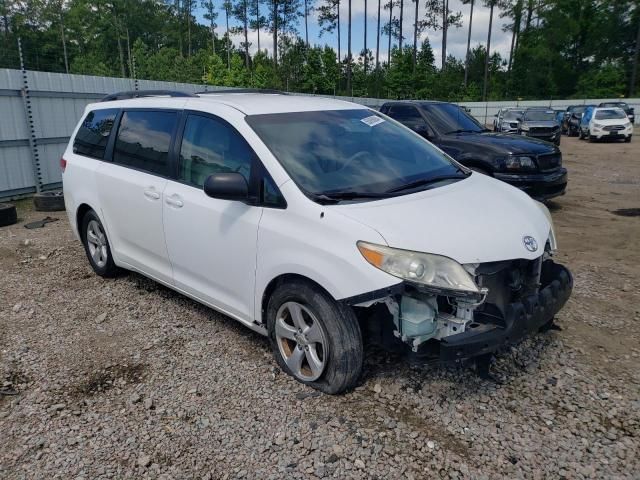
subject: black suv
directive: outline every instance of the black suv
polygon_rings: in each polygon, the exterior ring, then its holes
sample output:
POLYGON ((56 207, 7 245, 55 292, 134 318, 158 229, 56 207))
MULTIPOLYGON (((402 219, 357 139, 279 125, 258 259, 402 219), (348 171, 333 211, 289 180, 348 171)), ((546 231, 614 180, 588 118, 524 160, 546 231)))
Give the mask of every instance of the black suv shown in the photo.
POLYGON ((455 104, 431 101, 399 101, 384 103, 380 111, 408 127, 428 140, 462 164, 473 170, 489 175, 522 189, 534 198, 542 200, 565 194, 567 182, 567 170, 562 167, 562 158, 560 150, 553 144, 532 138, 491 132, 465 111, 455 104))

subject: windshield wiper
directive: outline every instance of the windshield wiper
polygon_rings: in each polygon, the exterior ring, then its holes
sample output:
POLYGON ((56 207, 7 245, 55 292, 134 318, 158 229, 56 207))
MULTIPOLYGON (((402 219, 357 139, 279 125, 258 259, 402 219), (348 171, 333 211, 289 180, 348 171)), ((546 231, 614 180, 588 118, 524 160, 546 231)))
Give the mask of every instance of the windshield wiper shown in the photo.
POLYGON ((468 177, 470 174, 459 175, 449 174, 429 178, 425 178, 391 189, 386 192, 387 194, 394 193, 406 190, 409 190, 423 186, 425 186, 436 183, 446 180, 460 180, 468 177))
POLYGON ((445 133, 446 135, 462 133, 479 133, 487 131, 490 131, 487 129, 481 129, 477 130, 467 129, 459 129, 451 131, 445 133))
POLYGON ((361 192, 348 190, 350 191, 337 191, 314 193, 312 195, 313 199, 324 204, 329 203, 337 203, 344 200, 369 199, 378 199, 391 197, 388 193, 361 192))

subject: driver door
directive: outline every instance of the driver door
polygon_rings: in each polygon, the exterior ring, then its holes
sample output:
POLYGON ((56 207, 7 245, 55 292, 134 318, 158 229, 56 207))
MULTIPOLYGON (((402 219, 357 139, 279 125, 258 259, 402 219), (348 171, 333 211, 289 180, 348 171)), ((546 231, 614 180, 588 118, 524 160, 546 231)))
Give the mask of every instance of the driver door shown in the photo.
POLYGON ((164 194, 163 214, 166 243, 176 286, 187 293, 243 321, 252 322, 254 313, 254 293, 256 262, 257 232, 263 208, 236 201, 211 198, 204 193, 203 184, 208 176, 215 173, 238 172, 252 185, 251 176, 256 168, 255 154, 240 134, 230 124, 218 117, 208 114, 191 112, 186 114, 177 143, 178 160, 176 180, 168 180, 164 194))

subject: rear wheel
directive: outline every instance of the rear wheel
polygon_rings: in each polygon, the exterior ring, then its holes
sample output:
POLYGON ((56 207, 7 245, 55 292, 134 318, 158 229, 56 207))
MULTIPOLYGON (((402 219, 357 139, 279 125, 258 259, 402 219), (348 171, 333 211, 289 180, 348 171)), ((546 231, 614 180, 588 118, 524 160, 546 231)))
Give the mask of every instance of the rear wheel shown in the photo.
POLYGON ((336 302, 329 294, 310 282, 298 280, 278 286, 269 299, 267 310, 267 324, 271 346, 279 366, 286 372, 302 383, 329 394, 341 393, 355 385, 361 373, 363 358, 363 344, 362 337, 356 317, 351 309, 336 302))
POLYGON ((89 210, 83 218, 81 229, 83 243, 88 260, 96 274, 108 278, 116 276, 119 271, 113 260, 108 239, 104 228, 97 214, 93 210, 89 210))

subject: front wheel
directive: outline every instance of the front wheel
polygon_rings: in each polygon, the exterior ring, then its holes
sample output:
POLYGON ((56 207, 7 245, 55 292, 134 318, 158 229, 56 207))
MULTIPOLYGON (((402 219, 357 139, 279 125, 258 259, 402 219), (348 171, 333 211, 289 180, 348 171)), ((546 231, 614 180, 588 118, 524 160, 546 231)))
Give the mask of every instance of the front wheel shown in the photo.
POLYGON ((269 299, 267 310, 267 324, 271 346, 279 366, 286 372, 302 383, 329 394, 341 393, 355 385, 361 373, 363 360, 363 344, 361 332, 356 317, 351 309, 335 301, 329 294, 310 282, 299 280, 279 285, 269 299))
POLYGON ((625 143, 630 143, 631 141, 631 135, 630 135, 624 139, 625 143))
POLYGON ((92 209, 85 214, 82 221, 81 230, 82 239, 87 257, 95 273, 103 277, 115 277, 119 271, 113 260, 109 242, 104 227, 96 213, 92 209))

